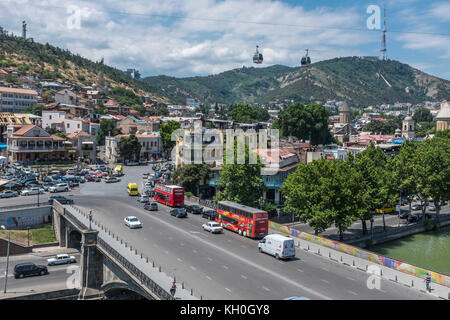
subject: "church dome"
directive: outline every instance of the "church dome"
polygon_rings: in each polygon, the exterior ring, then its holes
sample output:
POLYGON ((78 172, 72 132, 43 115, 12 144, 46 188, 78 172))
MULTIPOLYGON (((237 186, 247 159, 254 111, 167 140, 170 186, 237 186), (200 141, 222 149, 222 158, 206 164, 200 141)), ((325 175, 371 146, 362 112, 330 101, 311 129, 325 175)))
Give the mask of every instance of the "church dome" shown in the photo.
POLYGON ((436 117, 437 120, 446 119, 450 119, 450 106, 448 102, 444 102, 442 105, 440 110, 436 117))
POLYGON ((350 108, 347 102, 345 100, 342 105, 339 107, 339 111, 342 112, 350 112, 350 108))

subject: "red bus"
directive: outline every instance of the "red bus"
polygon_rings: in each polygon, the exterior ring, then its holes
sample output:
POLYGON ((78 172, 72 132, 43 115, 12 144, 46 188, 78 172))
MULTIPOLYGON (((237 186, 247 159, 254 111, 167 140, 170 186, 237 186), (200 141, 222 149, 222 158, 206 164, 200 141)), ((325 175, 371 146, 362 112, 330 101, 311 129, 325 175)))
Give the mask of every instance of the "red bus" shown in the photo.
POLYGON ((171 185, 165 185, 157 183, 154 188, 154 199, 159 202, 172 207, 184 207, 184 188, 179 186, 171 185))
POLYGON ((235 202, 227 201, 220 201, 216 210, 218 214, 217 222, 224 228, 234 231, 245 237, 256 238, 261 238, 268 234, 268 213, 262 210, 239 204, 235 202))

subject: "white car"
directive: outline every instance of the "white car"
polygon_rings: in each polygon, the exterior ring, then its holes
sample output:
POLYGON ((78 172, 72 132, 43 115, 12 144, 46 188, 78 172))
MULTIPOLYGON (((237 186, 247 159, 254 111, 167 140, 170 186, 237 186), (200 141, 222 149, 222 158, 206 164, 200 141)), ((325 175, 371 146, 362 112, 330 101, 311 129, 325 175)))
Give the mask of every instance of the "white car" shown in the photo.
POLYGON ((0 194, 0 198, 6 198, 15 197, 19 195, 18 192, 10 190, 8 190, 1 193, 0 194))
POLYGON ((76 263, 76 259, 74 256, 70 256, 67 254, 58 254, 53 258, 47 259, 47 262, 49 266, 55 265, 64 264, 76 263))
POLYGON ((430 205, 429 203, 429 208, 427 208, 431 211, 436 211, 436 207, 435 204, 431 203, 430 205))
POLYGON ((212 233, 223 233, 223 228, 216 222, 215 222, 212 221, 202 225, 203 229, 212 233))
POLYGON ((132 229, 135 228, 142 228, 142 223, 134 216, 129 216, 125 218, 124 219, 125 225, 132 229))
POLYGON ((70 191, 69 190, 69 185, 66 183, 59 183, 55 185, 48 188, 48 191, 53 193, 58 192, 70 191))
POLYGON ((25 190, 24 189, 21 193, 22 196, 27 196, 40 194, 44 194, 45 192, 46 191, 42 188, 36 187, 32 187, 32 188, 25 190))

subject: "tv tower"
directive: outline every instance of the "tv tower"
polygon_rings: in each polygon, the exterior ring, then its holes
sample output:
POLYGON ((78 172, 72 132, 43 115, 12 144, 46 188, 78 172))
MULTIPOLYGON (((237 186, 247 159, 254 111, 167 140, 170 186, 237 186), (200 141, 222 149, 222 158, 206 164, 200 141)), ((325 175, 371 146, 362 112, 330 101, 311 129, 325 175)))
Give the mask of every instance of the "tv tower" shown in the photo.
POLYGON ((380 51, 382 52, 382 59, 383 61, 386 60, 386 30, 386 9, 384 6, 384 17, 382 35, 382 47, 380 51))
POLYGON ((26 39, 26 30, 27 32, 26 28, 27 26, 26 21, 23 21, 22 24, 22 37, 25 41, 26 39))

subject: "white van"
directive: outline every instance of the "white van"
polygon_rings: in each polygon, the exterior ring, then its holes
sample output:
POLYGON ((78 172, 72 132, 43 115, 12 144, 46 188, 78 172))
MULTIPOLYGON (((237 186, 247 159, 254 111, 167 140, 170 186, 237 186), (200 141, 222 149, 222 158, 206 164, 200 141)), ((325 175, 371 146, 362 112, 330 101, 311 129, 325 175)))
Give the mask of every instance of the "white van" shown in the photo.
POLYGON ((295 256, 295 244, 293 239, 279 234, 271 234, 266 236, 259 242, 258 247, 260 252, 264 252, 274 256, 278 259, 287 259, 291 258, 295 256))

